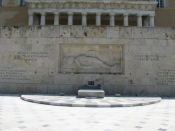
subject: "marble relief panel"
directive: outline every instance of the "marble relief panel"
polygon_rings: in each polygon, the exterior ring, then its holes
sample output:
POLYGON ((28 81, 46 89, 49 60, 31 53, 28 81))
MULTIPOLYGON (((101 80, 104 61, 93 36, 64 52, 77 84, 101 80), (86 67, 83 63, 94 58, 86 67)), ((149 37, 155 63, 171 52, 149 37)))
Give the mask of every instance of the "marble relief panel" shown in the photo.
POLYGON ((88 45, 84 44, 61 44, 61 48, 60 54, 61 52, 60 58, 61 56, 60 69, 61 73, 106 73, 122 73, 122 62, 123 56, 122 58, 123 49, 123 45, 111 45, 107 44, 107 45, 92 44, 88 45))

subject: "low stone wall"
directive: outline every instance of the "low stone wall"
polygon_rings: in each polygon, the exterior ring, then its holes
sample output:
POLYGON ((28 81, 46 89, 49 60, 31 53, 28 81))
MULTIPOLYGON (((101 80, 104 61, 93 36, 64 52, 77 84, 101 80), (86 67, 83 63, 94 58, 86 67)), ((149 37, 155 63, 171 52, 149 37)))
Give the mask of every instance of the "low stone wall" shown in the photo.
POLYGON ((170 96, 175 96, 175 29, 171 28, 160 28, 118 27, 96 26, 13 26, 2 26, 0 32, 0 93, 56 93, 63 92, 69 94, 77 94, 79 86, 82 85, 88 84, 88 81, 92 81, 103 86, 106 94, 111 94, 120 93, 124 95, 147 95, 170 96))

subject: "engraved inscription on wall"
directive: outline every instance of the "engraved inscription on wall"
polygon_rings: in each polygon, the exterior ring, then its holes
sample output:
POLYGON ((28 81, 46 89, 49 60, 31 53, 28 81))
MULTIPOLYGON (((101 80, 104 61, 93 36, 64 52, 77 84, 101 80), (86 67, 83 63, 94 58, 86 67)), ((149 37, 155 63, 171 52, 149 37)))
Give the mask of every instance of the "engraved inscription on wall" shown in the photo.
POLYGON ((62 44, 61 47, 61 67, 61 72, 83 73, 122 73, 122 61, 123 45, 97 45, 73 44, 62 44))
POLYGON ((175 85, 175 69, 161 69, 163 70, 159 70, 157 76, 158 74, 158 77, 159 83, 157 84, 162 85, 175 85))
POLYGON ((49 57, 49 53, 47 52, 18 52, 16 53, 18 54, 14 55, 14 59, 20 60, 23 61, 21 60, 30 61, 35 61, 39 59, 48 59, 49 57))
POLYGON ((162 54, 134 54, 134 60, 139 61, 159 61, 164 58, 166 58, 166 55, 162 54))
POLYGON ((27 74, 26 70, 22 69, 15 69, 12 67, 4 67, 0 69, 0 80, 13 81, 20 81, 29 80, 30 78, 27 74))

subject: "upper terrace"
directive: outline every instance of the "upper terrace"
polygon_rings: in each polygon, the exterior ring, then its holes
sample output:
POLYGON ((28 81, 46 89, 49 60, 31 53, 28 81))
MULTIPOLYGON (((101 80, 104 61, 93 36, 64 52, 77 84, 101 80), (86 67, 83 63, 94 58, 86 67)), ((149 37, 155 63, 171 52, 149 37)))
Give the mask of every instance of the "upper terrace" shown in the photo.
POLYGON ((117 25, 116 21, 122 21, 123 25, 125 26, 129 26, 130 20, 136 22, 137 26, 141 27, 142 25, 147 26, 154 27, 154 22, 155 10, 157 3, 155 0, 26 0, 27 3, 29 8, 28 12, 29 14, 29 25, 34 25, 32 24, 38 25, 38 24, 42 25, 46 25, 46 19, 50 19, 50 21, 52 20, 54 25, 59 25, 60 23, 60 19, 64 19, 65 23, 69 25, 73 25, 75 23, 74 20, 78 21, 82 25, 86 25, 88 24, 88 20, 95 21, 95 24, 99 26, 103 23, 105 23, 106 22, 102 22, 102 17, 110 26, 114 26, 117 25))

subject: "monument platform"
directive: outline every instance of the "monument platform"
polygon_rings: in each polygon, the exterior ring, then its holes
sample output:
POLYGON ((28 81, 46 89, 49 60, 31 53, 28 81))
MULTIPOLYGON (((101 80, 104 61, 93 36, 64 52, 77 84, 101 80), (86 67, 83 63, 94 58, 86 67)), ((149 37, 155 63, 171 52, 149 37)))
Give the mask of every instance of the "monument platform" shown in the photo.
POLYGON ((104 94, 105 96, 104 90, 97 89, 91 90, 93 89, 89 90, 91 89, 87 90, 89 89, 82 89, 78 91, 78 96, 81 97, 91 97, 104 98, 104 94))
POLYGON ((26 101, 40 104, 44 104, 57 106, 61 106, 78 107, 126 107, 141 106, 158 103, 159 101, 160 103, 161 99, 160 97, 122 97, 106 96, 103 98, 91 99, 81 98, 77 98, 77 96, 73 95, 69 96, 49 95, 38 95, 33 94, 35 95, 21 95, 21 99, 26 101))
POLYGON ((95 86, 90 85, 86 86, 81 86, 79 91, 78 92, 78 97, 91 97, 104 98, 105 94, 105 93, 102 87, 100 86, 95 86))

